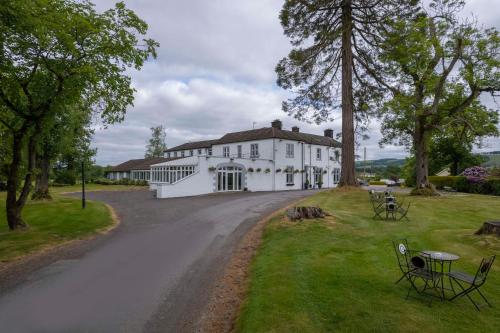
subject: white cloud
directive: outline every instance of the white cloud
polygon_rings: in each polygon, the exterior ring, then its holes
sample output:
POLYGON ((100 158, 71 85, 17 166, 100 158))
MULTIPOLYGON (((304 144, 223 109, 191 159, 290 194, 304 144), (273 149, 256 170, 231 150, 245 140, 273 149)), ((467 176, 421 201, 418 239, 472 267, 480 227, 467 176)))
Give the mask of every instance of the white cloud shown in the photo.
MULTIPOLYGON (((137 90, 135 106, 128 110, 126 119, 122 124, 111 126, 107 130, 97 129, 93 145, 98 148, 97 162, 101 164, 115 164, 129 159, 142 157, 149 137, 151 126, 164 125, 167 130, 167 144, 173 146, 187 141, 216 138, 227 132, 252 128, 254 121, 256 127, 268 126, 272 119, 281 118, 287 128, 297 124, 304 131, 320 134, 324 128, 331 127, 338 133, 340 129, 340 118, 332 124, 317 125, 301 123, 281 112, 281 101, 286 99, 287 93, 276 86, 274 68, 277 62, 289 52, 289 43, 282 31, 278 16, 284 0, 182 0, 129 0, 124 3, 147 22, 150 28, 149 36, 161 43, 157 59, 148 61, 140 72, 130 72, 137 90)), ((380 138, 379 124, 375 121, 372 125, 370 141, 363 142, 358 153, 362 156, 362 147, 367 146, 368 158, 391 157, 402 157, 407 154, 402 147, 387 146, 381 149, 377 146, 380 138)), ((472 0, 467 2, 466 10, 475 12, 479 21, 486 25, 499 24, 500 6, 492 6, 489 0, 472 0)), ((116 0, 101 0, 96 2, 99 10, 112 7, 116 0)), ((492 148, 500 146, 499 140, 492 140, 492 148)))

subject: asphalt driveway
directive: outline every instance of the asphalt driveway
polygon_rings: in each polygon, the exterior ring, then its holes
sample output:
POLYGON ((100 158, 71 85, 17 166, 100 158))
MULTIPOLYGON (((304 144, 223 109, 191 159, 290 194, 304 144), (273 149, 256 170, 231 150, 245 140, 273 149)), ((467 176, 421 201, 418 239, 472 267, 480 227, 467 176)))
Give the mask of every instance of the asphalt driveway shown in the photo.
POLYGON ((313 194, 313 191, 301 191, 254 193, 229 193, 186 198, 156 199, 147 191, 125 192, 94 192, 88 194, 88 199, 104 201, 114 207, 122 223, 118 229, 77 258, 57 261, 32 273, 22 284, 0 295, 0 331, 12 333, 20 332, 174 332, 195 330, 212 285, 241 237, 262 217, 300 198, 313 194))

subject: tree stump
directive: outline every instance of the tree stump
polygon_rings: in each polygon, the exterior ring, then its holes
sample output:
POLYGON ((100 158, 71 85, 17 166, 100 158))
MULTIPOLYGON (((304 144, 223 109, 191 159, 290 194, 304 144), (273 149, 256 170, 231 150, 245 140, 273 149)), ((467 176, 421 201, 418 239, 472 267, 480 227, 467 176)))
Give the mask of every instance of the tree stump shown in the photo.
POLYGON ((486 221, 480 229, 475 233, 476 235, 489 234, 494 234, 498 236, 500 236, 500 221, 486 221))
POLYGON ((295 207, 291 208, 286 211, 286 215, 289 219, 293 221, 305 219, 322 218, 323 218, 327 215, 321 208, 317 207, 309 207, 306 206, 302 207, 295 207))

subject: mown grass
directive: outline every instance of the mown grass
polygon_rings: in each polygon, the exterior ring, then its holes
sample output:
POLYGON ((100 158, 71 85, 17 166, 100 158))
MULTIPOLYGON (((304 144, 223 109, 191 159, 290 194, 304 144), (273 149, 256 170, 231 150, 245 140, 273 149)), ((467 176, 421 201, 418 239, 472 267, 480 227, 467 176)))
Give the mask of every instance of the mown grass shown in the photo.
POLYGON ((237 331, 242 332, 467 332, 498 332, 500 325, 500 261, 496 262, 484 287, 484 291, 495 307, 477 312, 469 301, 464 298, 456 302, 435 302, 429 308, 423 299, 405 299, 408 284, 404 281, 395 287, 394 283, 400 276, 391 240, 406 236, 412 248, 446 251, 461 255, 455 267, 474 274, 483 256, 500 253, 500 240, 492 236, 477 236, 473 235, 486 219, 500 219, 500 197, 472 195, 426 198, 411 198, 410 223, 379 221, 374 220, 366 191, 345 191, 335 190, 318 194, 306 200, 305 205, 318 205, 333 214, 332 218, 293 223, 279 217, 272 220, 265 230, 262 245, 252 265, 249 293, 237 323, 237 331))
MULTIPOLYGON (((71 240, 84 238, 93 234, 100 230, 110 226, 113 222, 110 213, 105 205, 100 202, 87 201, 86 209, 81 209, 81 200, 61 195, 61 193, 79 191, 81 187, 76 185, 75 186, 55 187, 50 189, 54 200, 48 201, 29 201, 23 211, 23 218, 29 226, 28 230, 9 231, 7 224, 5 212, 5 202, 6 196, 5 192, 0 192, 0 264, 11 261, 16 258, 71 240)), ((107 186, 91 184, 87 186, 87 190, 120 190, 133 189, 136 187, 112 185, 107 186)))

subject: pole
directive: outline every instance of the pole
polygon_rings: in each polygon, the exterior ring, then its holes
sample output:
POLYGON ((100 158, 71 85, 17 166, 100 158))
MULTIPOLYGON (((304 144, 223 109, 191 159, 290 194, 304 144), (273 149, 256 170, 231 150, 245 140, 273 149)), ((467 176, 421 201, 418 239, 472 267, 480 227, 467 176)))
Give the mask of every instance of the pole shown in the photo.
POLYGON ((84 163, 82 160, 81 164, 82 180, 82 209, 85 209, 86 207, 85 189, 85 176, 84 167, 84 163))
POLYGON ((364 147, 364 156, 363 171, 363 177, 366 182, 366 147, 364 147))

